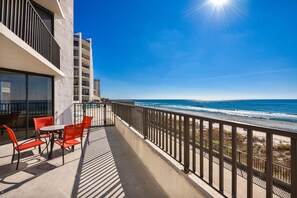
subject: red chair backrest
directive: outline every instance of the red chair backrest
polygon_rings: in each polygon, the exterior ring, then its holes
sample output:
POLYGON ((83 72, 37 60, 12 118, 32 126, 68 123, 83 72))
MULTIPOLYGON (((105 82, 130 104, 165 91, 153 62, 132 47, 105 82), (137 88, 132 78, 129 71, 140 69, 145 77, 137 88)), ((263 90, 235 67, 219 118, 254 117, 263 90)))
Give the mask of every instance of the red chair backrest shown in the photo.
POLYGON ((82 123, 78 124, 70 125, 64 127, 63 139, 64 143, 65 141, 75 139, 83 136, 84 124, 82 123))
POLYGON ((16 137, 15 134, 12 129, 11 129, 5 125, 3 125, 6 129, 8 133, 10 138, 14 144, 18 145, 18 142, 16 137))
POLYGON ((54 124, 54 120, 52 116, 47 116, 49 117, 45 117, 33 118, 34 122, 35 130, 37 131, 41 128, 45 126, 49 126, 54 124))
POLYGON ((84 124, 84 129, 89 129, 91 126, 91 122, 93 118, 94 117, 88 116, 84 116, 83 119, 82 123, 84 124))

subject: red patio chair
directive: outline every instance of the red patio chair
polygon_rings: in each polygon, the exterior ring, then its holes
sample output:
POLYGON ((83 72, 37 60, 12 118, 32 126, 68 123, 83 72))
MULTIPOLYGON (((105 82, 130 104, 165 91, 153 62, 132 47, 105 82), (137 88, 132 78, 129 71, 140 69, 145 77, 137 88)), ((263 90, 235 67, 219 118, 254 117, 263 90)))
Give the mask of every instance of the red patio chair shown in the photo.
POLYGON ((62 156, 63 164, 64 166, 64 149, 72 147, 78 144, 81 144, 82 155, 84 156, 83 148, 82 143, 83 132, 84 128, 84 124, 82 123, 78 124, 70 125, 64 127, 63 138, 62 140, 58 140, 54 142, 60 146, 61 146, 62 152, 62 156), (80 138, 80 141, 76 139, 80 138))
POLYGON ((91 122, 93 118, 94 117, 88 116, 84 116, 83 119, 82 123, 84 124, 84 130, 86 130, 86 133, 84 135, 86 134, 86 138, 87 138, 88 145, 90 144, 89 141, 89 136, 91 124, 91 122))
MULTIPOLYGON (((47 126, 50 126, 54 124, 54 121, 53 116, 46 116, 48 117, 43 117, 33 118, 34 123, 35 131, 34 131, 36 136, 40 138, 44 138, 46 142, 47 146, 49 142, 47 142, 47 138, 49 138, 51 134, 52 133, 45 133, 41 134, 40 132, 40 128, 47 126)), ((48 146, 47 147, 48 149, 48 146)))
POLYGON ((20 158, 20 151, 25 150, 38 146, 41 147, 39 146, 45 143, 39 139, 33 140, 34 141, 30 140, 26 141, 20 144, 19 144, 15 135, 15 134, 12 129, 11 129, 5 125, 3 125, 6 129, 12 142, 13 146, 13 153, 11 163, 12 164, 14 160, 15 151, 19 152, 18 153, 18 160, 16 168, 17 171, 18 169, 20 158))

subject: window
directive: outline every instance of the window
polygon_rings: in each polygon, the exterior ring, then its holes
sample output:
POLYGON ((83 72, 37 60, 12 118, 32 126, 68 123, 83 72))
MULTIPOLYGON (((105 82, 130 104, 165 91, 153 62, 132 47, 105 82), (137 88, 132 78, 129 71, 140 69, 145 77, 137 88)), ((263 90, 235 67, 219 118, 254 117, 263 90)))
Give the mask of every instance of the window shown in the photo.
POLYGON ((74 50, 74 56, 79 56, 79 51, 78 50, 74 50))
POLYGON ((44 8, 38 4, 32 1, 31 2, 32 4, 40 17, 41 18, 48 29, 52 34, 53 36, 54 34, 54 14, 50 11, 45 8, 44 8))
MULTIPOLYGON (((19 115, 15 121, 13 125, 8 125, 18 129, 17 138, 21 139, 30 136, 34 126, 33 117, 36 117, 53 115, 53 77, 35 75, 26 73, 22 73, 14 71, 0 69, 0 115, 7 115, 13 113, 19 113, 19 115)), ((0 139, 0 144, 2 143, 0 139)))
POLYGON ((79 46, 79 41, 74 41, 74 46, 78 46, 77 47, 79 46))
POLYGON ((74 66, 79 66, 79 60, 75 59, 74 60, 74 66))

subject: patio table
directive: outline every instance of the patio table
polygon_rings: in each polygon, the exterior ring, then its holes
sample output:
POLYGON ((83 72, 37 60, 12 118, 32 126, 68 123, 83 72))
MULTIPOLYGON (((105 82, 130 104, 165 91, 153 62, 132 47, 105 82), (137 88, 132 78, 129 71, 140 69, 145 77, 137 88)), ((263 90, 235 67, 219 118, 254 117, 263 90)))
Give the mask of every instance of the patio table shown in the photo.
POLYGON ((65 125, 49 125, 51 126, 47 126, 40 128, 41 133, 42 132, 46 132, 51 133, 50 144, 51 142, 50 148, 50 152, 48 156, 48 159, 51 159, 52 157, 52 152, 55 139, 55 134, 53 133, 59 131, 59 135, 61 134, 62 130, 63 130, 65 125))

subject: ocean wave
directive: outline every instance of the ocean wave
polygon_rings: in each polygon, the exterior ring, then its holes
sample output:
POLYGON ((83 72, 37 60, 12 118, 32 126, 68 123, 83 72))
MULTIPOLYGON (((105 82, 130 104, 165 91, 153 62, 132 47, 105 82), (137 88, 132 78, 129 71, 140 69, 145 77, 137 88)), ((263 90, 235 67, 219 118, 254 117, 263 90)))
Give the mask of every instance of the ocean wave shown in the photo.
POLYGON ((282 113, 277 113, 263 112, 257 111, 237 110, 229 110, 221 109, 209 108, 192 106, 174 105, 162 105, 158 107, 160 107, 173 109, 180 110, 185 110, 203 112, 218 113, 223 114, 237 116, 255 118, 268 119, 268 120, 272 119, 273 120, 292 121, 297 121, 297 115, 288 114, 282 113))

